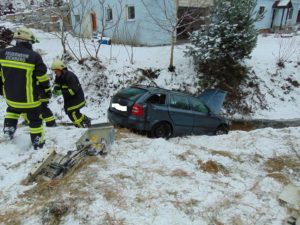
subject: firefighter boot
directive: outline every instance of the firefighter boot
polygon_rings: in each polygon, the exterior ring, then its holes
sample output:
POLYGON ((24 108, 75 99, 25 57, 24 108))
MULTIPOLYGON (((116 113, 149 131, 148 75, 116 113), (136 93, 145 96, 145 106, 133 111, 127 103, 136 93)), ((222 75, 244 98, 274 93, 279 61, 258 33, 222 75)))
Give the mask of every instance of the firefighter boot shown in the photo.
POLYGON ((57 124, 55 120, 50 121, 46 122, 46 126, 49 127, 57 127, 57 124))
POLYGON ((9 140, 13 139, 13 138, 16 128, 12 126, 5 126, 3 129, 5 139, 9 140))
POLYGON ((41 141, 41 137, 39 136, 35 136, 32 141, 32 143, 35 151, 36 150, 43 148, 43 147, 45 143, 44 140, 42 143, 41 141))
POLYGON ((91 127, 91 119, 89 117, 85 116, 84 117, 84 118, 82 122, 82 126, 83 128, 87 128, 91 127))

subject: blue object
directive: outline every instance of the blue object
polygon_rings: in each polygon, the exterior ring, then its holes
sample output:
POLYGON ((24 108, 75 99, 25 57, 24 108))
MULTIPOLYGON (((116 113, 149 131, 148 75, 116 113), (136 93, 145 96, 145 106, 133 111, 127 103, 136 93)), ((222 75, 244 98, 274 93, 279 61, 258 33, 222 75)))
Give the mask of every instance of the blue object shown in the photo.
POLYGON ((101 38, 98 42, 101 44, 111 45, 111 39, 102 39, 101 41, 101 38))

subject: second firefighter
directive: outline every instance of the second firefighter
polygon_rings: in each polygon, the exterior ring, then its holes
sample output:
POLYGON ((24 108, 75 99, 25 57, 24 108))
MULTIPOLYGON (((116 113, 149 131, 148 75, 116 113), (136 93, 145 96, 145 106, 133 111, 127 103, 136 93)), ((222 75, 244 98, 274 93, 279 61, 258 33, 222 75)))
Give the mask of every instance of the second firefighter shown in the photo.
POLYGON ((54 72, 56 77, 54 83, 53 94, 57 96, 62 94, 64 101, 64 109, 66 113, 72 122, 76 127, 91 127, 91 122, 90 118, 80 112, 80 109, 85 106, 85 99, 83 90, 77 77, 73 72, 69 71, 63 61, 59 60, 60 59, 55 59, 52 64, 51 68, 54 72))

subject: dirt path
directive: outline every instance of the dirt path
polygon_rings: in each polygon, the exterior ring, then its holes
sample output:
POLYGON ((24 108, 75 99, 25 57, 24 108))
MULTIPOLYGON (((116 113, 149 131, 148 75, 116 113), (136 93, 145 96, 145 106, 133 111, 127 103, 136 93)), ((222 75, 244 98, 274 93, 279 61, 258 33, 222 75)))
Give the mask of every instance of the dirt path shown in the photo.
POLYGON ((278 129, 288 127, 296 127, 300 126, 300 119, 280 120, 257 119, 250 120, 234 119, 232 120, 231 121, 230 130, 241 130, 248 131, 256 129, 267 128, 267 127, 274 128, 278 129))

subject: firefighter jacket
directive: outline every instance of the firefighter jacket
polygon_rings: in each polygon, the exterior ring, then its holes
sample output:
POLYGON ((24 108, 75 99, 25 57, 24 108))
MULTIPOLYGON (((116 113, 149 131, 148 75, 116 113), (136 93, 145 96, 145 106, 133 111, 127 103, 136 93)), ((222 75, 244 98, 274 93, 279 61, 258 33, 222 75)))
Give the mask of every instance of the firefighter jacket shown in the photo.
POLYGON ((69 71, 66 69, 64 69, 59 77, 57 75, 54 82, 54 89, 57 90, 61 90, 64 100, 64 108, 67 114, 68 113, 72 111, 77 110, 81 108, 85 105, 85 99, 83 91, 79 81, 77 77, 73 72, 69 71))
POLYGON ((39 54, 32 50, 32 45, 27 42, 17 42, 16 46, 4 49, 0 51, 0 86, 2 93, 5 98, 8 105, 9 106, 16 109, 28 110, 36 108, 40 106, 41 102, 39 99, 39 93, 41 89, 45 94, 51 92, 48 75, 46 74, 47 68, 39 54))

